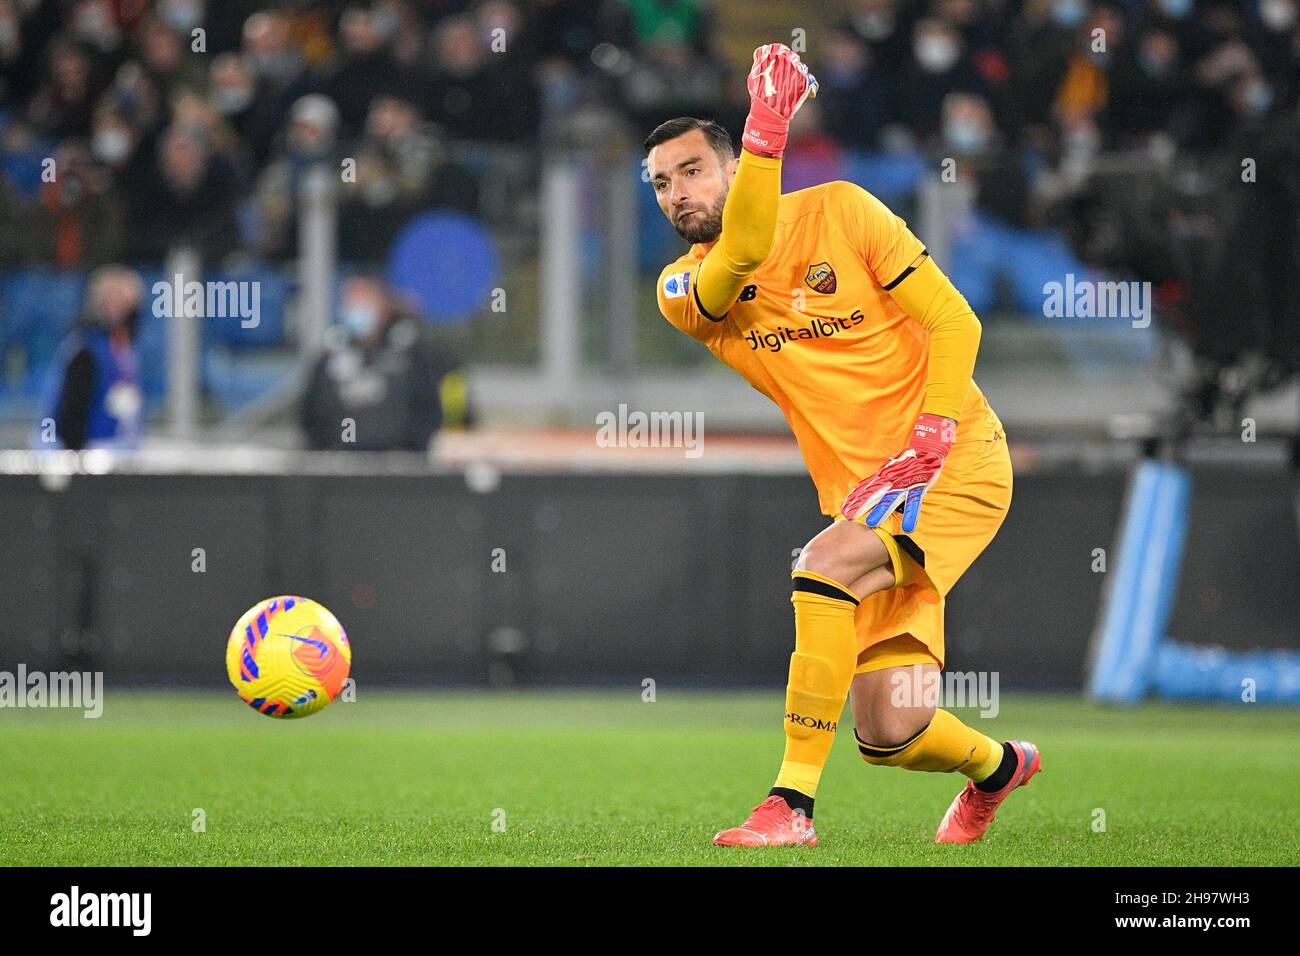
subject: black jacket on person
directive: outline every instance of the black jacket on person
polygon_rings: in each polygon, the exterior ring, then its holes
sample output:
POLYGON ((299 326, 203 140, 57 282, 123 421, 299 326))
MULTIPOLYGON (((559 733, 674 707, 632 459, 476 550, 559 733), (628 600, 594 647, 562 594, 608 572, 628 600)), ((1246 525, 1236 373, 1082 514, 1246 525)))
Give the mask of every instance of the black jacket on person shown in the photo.
POLYGON ((426 331, 417 319, 401 318, 389 326, 380 344, 367 349, 349 341, 329 349, 318 361, 310 377, 301 410, 301 423, 308 447, 313 450, 424 451, 442 423, 443 411, 440 396, 441 383, 455 364, 429 341, 426 331))

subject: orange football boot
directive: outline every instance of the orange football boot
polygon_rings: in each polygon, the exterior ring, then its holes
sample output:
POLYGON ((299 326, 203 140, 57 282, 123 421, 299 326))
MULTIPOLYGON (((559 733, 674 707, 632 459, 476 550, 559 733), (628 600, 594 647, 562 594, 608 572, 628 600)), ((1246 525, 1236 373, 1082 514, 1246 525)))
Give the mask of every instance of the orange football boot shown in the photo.
POLYGON ((721 846, 774 846, 797 845, 816 846, 818 842, 811 819, 793 811, 783 798, 773 794, 757 806, 741 826, 721 831, 714 836, 713 844, 721 846))
POLYGON ((1017 757, 1017 765, 1009 782, 998 791, 986 792, 978 789, 973 781, 968 780, 965 787, 952 802, 937 829, 935 843, 970 843, 982 838, 993 820, 998 806, 1016 788, 1028 784, 1032 776, 1040 770, 1040 752, 1034 744, 1024 741, 1008 741, 1017 757))

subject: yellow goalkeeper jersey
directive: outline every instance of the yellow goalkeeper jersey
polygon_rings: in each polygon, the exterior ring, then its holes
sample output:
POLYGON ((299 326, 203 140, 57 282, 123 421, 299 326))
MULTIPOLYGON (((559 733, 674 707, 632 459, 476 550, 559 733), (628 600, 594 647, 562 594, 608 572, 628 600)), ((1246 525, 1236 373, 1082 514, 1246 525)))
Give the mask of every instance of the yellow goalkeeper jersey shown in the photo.
MULTIPOLYGON (((887 290, 905 280, 925 249, 902 220, 863 188, 842 180, 789 193, 780 197, 774 247, 725 316, 706 316, 695 293, 696 276, 707 249, 698 244, 662 271, 656 288, 660 311, 674 326, 695 338, 783 410, 817 489, 822 512, 834 516, 851 487, 906 447, 924 399, 930 333, 896 303, 887 290)), ((972 381, 958 417, 957 441, 987 441, 1002 433, 1002 424, 972 381)))

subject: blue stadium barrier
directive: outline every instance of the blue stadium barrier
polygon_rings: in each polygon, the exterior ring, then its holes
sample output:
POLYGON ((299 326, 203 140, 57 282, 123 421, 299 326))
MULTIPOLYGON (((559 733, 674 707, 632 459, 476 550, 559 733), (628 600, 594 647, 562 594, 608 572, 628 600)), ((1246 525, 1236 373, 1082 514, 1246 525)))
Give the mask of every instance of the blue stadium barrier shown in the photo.
MULTIPOLYGON (((205 348, 217 344, 236 352, 281 346, 285 340, 285 314, 292 291, 292 283, 283 270, 272 266, 261 265, 238 272, 215 271, 204 274, 204 282, 257 282, 258 324, 244 328, 242 317, 236 315, 220 316, 205 316, 202 326, 202 337, 205 348)), ((171 285, 175 279, 160 268, 140 268, 139 272, 145 285, 146 297, 143 312, 153 317, 156 284, 162 282, 171 285)), ((165 307, 170 305, 170 298, 164 300, 165 307)))
POLYGON ((1300 705, 1300 652, 1283 649, 1262 649, 1244 652, 1215 647, 1190 646, 1169 641, 1159 647, 1154 664, 1153 688, 1162 698, 1230 702, 1300 705))
POLYGON ((163 269, 146 267, 137 269, 144 285, 145 295, 139 318, 135 342, 140 362, 141 387, 147 399, 154 401, 163 400, 166 390, 167 338, 165 317, 161 318, 153 314, 153 289, 156 282, 165 280, 163 269))
POLYGON ((1191 479, 1185 469, 1175 464, 1148 459, 1140 464, 1134 476, 1121 525, 1119 548, 1111 567, 1094 662, 1087 691, 1094 700, 1133 704, 1145 697, 1154 684, 1156 658, 1166 634, 1173 598, 1176 592, 1186 532, 1191 479))
POLYGON ((1081 277, 1090 272, 1089 268, 1071 253, 1063 237, 1051 230, 1027 230, 1011 225, 977 210, 972 216, 969 227, 954 237, 951 263, 942 264, 977 312, 993 306, 998 284, 1006 283, 1014 308, 1031 316, 1043 317, 1044 287, 1048 282, 1060 282, 1070 271, 1081 277))
POLYGON ((1053 231, 1045 230, 1031 231, 1004 226, 1007 276, 1015 308, 1028 314, 1044 318, 1045 285, 1050 282, 1064 282, 1067 273, 1072 273, 1081 278, 1093 271, 1071 252, 1064 237, 1053 231))
MULTIPOLYGON (((38 194, 43 184, 42 176, 46 160, 54 154, 56 143, 45 139, 35 139, 22 151, 0 151, 0 177, 8 181, 24 199, 30 199, 38 194)), ((17 116, 12 108, 0 108, 0 134, 6 132, 17 116)))
MULTIPOLYGON (((229 413, 259 400, 278 387, 286 371, 293 369, 296 359, 278 357, 273 351, 287 344, 286 319, 289 301, 296 292, 296 279, 291 271, 261 263, 237 272, 214 271, 204 278, 214 282, 258 282, 258 324, 246 328, 238 315, 208 317, 203 320, 199 386, 229 413)), ((166 386, 167 318, 154 316, 151 307, 144 311, 136 343, 141 354, 143 386, 148 398, 162 399, 166 386)), ((337 301, 339 287, 356 269, 348 263, 340 263, 331 302, 337 301)), ((140 270, 151 298, 154 282, 168 280, 161 269, 140 270)))

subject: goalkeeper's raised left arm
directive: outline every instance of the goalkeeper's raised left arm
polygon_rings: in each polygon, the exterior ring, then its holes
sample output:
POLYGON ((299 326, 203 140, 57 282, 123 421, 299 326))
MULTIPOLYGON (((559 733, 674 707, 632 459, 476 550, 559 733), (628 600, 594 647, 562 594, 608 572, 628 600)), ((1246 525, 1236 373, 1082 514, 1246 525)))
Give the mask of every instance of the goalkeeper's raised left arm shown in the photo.
POLYGON ((757 49, 747 83, 752 103, 742 138, 742 152, 723 208, 721 236, 705 257, 697 273, 697 302, 706 316, 718 320, 731 308, 747 281, 768 256, 774 241, 780 193, 781 158, 788 138, 789 122, 805 99, 816 94, 817 82, 793 51, 781 44, 768 44, 757 49))

